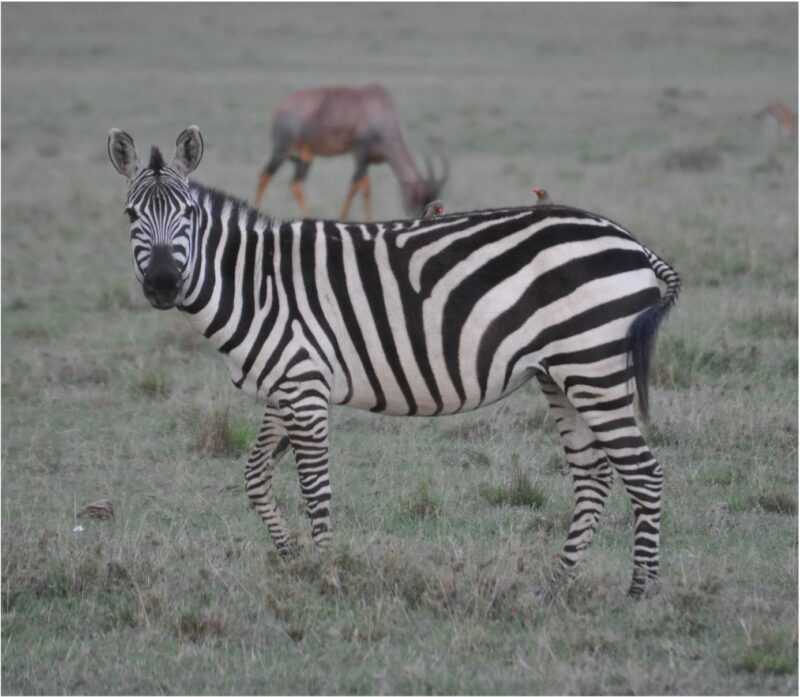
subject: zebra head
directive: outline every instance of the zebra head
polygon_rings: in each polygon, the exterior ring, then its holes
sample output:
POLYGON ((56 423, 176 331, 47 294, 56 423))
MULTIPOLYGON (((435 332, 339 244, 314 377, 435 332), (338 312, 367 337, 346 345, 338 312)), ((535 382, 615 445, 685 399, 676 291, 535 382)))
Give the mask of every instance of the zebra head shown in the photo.
POLYGON ((143 287, 144 295, 155 308, 164 310, 175 306, 180 300, 184 284, 189 275, 188 262, 200 212, 196 202, 191 193, 187 177, 199 164, 203 151, 203 140, 198 126, 190 126, 178 136, 173 161, 167 166, 158 148, 153 147, 147 167, 143 167, 138 158, 132 136, 115 128, 109 132, 108 151, 112 163, 117 171, 129 180, 129 188, 125 211, 129 218, 135 275, 143 287))

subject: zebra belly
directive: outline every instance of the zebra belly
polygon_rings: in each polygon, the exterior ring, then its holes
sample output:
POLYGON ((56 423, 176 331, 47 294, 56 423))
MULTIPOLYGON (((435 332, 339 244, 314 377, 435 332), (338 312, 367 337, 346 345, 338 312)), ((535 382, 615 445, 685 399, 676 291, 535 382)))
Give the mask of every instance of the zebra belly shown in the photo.
POLYGON ((415 408, 412 412, 406 399, 401 396, 396 399, 387 399, 384 406, 377 408, 373 395, 354 395, 348 401, 333 401, 333 403, 392 416, 436 416, 451 415, 471 411, 489 405, 506 397, 530 380, 535 373, 535 369, 529 369, 512 379, 504 389, 501 385, 493 385, 481 399, 474 399, 467 403, 461 401, 457 395, 451 395, 449 399, 444 399, 441 406, 434 401, 421 401, 415 404, 415 408))
MULTIPOLYGON (((478 357, 480 341, 483 334, 467 332, 462 338, 458 349, 446 358, 443 347, 427 334, 428 342, 410 345, 391 364, 386 358, 386 354, 378 342, 370 342, 362 353, 343 351, 349 375, 349 381, 341 380, 340 384, 347 384, 348 388, 334 391, 332 402, 389 415, 411 415, 428 416, 459 413, 472 410, 504 398, 531 378, 536 371, 541 369, 537 351, 526 355, 507 369, 488 371, 491 361, 484 357, 478 357)), ((538 328, 529 328, 522 338, 529 341, 538 328)))

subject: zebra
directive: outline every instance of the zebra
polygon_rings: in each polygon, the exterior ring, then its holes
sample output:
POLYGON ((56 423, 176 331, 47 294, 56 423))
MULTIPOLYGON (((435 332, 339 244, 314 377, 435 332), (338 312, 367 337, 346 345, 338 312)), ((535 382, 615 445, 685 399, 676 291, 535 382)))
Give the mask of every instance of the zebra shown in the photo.
POLYGON ((428 218, 369 223, 308 219, 280 221, 264 215, 240 199, 188 179, 201 160, 204 143, 199 129, 192 125, 179 135, 171 164, 153 146, 147 166, 139 162, 131 135, 112 128, 107 145, 112 164, 129 182, 127 204, 135 274, 153 308, 176 308, 222 353, 235 386, 265 406, 263 420, 245 468, 245 490, 281 555, 297 548, 272 493, 273 474, 280 459, 292 449, 316 549, 324 549, 331 541, 328 415, 330 405, 346 405, 387 415, 436 416, 466 412, 498 401, 534 377, 540 384, 560 433, 573 484, 575 504, 565 546, 556 559, 558 575, 569 577, 592 541, 616 471, 632 502, 634 518, 634 570, 629 595, 640 596, 658 580, 662 469, 646 445, 634 415, 636 397, 646 418, 648 363, 657 328, 677 299, 681 284, 677 272, 623 228, 607 218, 575 208, 555 205, 454 212, 428 218))

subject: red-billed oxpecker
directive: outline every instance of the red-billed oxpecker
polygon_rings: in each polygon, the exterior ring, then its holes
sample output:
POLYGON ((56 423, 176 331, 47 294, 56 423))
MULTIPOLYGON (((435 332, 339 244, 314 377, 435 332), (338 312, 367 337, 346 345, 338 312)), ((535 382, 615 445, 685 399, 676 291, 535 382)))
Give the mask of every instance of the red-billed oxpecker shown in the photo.
POLYGON ((444 212, 444 205, 442 201, 437 199, 427 204, 423 212, 422 217, 427 218, 434 217, 438 215, 442 215, 444 212))
POLYGON ((537 195, 537 205, 552 205, 552 201, 547 190, 535 188, 531 190, 537 195))

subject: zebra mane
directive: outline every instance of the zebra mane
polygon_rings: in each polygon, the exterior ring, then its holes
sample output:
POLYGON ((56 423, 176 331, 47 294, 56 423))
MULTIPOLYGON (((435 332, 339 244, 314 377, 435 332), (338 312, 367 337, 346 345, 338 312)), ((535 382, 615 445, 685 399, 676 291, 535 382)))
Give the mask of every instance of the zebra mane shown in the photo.
POLYGON ((162 155, 158 147, 152 145, 151 149, 150 158, 148 166, 155 174, 159 174, 162 169, 166 166, 162 155))
POLYGON ((226 204, 230 204, 236 212, 235 215, 240 211, 250 212, 256 215, 253 220, 257 218, 266 220, 266 227, 270 228, 282 222, 281 220, 253 208, 248 201, 231 194, 220 189, 202 184, 192 179, 189 184, 191 189, 197 192, 198 196, 205 197, 213 210, 221 211, 226 204))

